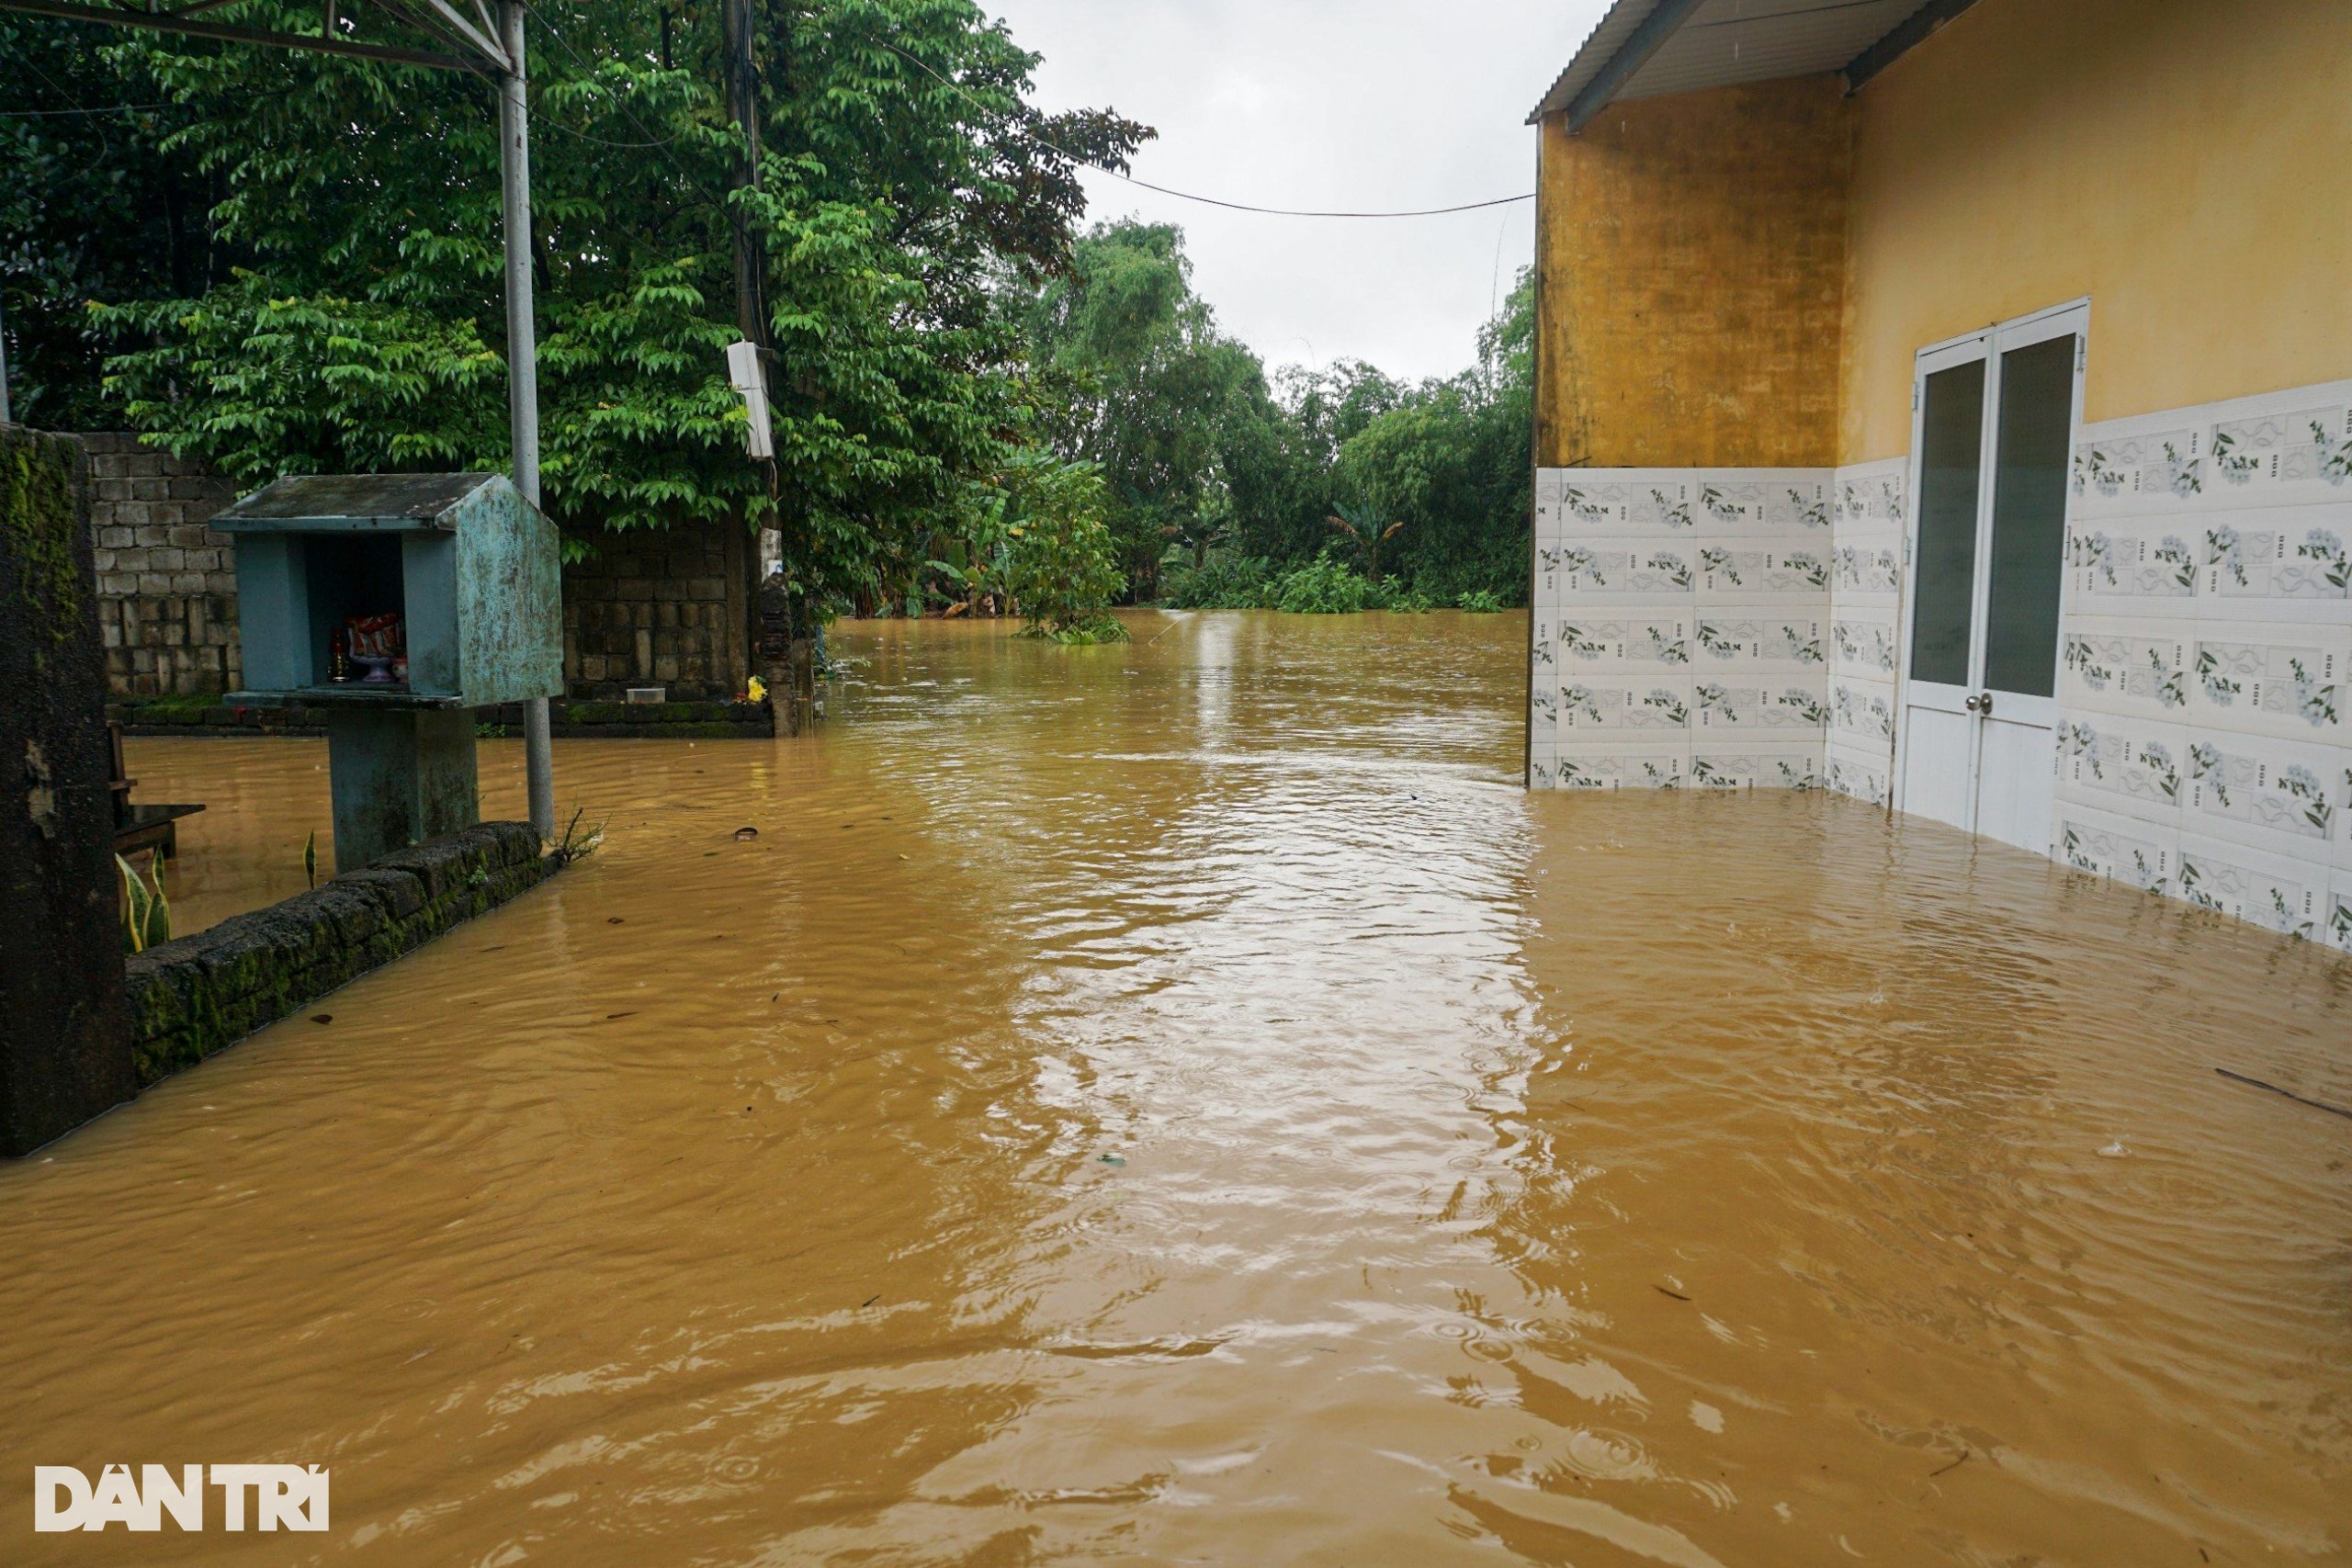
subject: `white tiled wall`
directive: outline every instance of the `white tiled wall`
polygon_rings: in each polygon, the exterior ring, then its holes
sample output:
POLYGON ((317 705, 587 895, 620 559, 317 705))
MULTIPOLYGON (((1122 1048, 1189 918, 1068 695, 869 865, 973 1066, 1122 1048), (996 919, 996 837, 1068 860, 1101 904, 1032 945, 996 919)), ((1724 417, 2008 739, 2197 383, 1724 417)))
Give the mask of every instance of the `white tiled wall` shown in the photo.
POLYGON ((2352 670, 2352 381, 2086 426, 2075 451, 2059 692, 2063 705, 2054 856, 2282 931, 2352 949, 2352 730, 2346 724, 2352 670))
MULTIPOLYGON (((2052 856, 2074 865, 2352 952, 2352 381, 2086 426, 2075 453, 2062 644, 2052 856)), ((1539 787, 1829 787, 1877 804, 1886 800, 1898 707, 1907 458, 1838 469, 1539 471, 1532 777, 1539 787)))
POLYGON ((1832 604, 1833 643, 1825 772, 1830 787, 1874 804, 1884 804, 1890 785, 1896 716, 1896 682, 1902 631, 1898 619, 1907 528, 1907 459, 1899 458, 1841 468, 1834 473, 1832 604))
POLYGON ((1577 469, 1538 472, 1531 776, 1539 787, 1812 787, 1821 782, 1827 716, 1833 489, 1828 469, 1577 469))

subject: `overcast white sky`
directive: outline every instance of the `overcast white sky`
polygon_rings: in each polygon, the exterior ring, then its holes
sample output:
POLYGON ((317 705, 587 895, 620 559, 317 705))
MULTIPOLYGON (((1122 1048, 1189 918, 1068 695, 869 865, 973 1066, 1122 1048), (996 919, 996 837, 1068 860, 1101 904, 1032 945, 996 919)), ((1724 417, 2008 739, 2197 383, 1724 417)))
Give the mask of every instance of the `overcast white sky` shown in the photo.
MULTIPOLYGON (((1159 130, 1136 159, 1135 175, 1162 186, 1261 206, 1387 209, 1445 206, 1532 191, 1535 133, 1521 121, 1605 9, 1603 0, 986 0, 1008 22, 1018 43, 1046 56, 1037 76, 1043 107, 1111 107, 1159 130)), ((1136 216, 1182 224, 1198 291, 1213 305, 1225 330, 1249 343, 1270 366, 1362 357, 1407 378, 1455 372, 1475 357, 1475 335, 1497 294, 1532 254, 1533 204, 1439 218, 1378 221, 1313 220, 1234 213, 1168 197, 1090 173, 1091 217, 1136 216)))

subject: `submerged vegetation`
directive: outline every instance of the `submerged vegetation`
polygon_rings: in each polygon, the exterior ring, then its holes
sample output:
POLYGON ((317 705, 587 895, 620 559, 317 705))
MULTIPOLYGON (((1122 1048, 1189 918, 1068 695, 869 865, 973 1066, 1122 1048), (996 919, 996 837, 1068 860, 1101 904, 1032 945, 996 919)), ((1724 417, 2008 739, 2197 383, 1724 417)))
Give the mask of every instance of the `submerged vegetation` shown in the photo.
MULTIPOLYGON (((755 9, 759 183, 733 190, 746 152, 723 92, 718 8, 639 0, 533 6, 536 278, 546 497, 577 558, 615 531, 737 523, 778 529, 793 614, 1018 614, 1038 636, 1071 642, 1118 637, 1116 603, 1346 609, 1515 603, 1524 594, 1532 292, 1522 276, 1462 374, 1409 387, 1358 361, 1270 371, 1195 293, 1181 230, 1124 219, 1082 229, 1081 164, 1120 169, 1153 132, 1104 109, 1047 115, 1032 103, 1033 56, 970 0, 819 0, 755 9), (775 349, 773 470, 743 457, 743 412, 722 356, 740 332, 734 249, 739 220, 757 245, 755 310, 775 349)), ((508 457, 496 141, 488 94, 468 76, 22 17, 0 20, 0 67, 16 85, 0 154, 26 176, 0 194, 0 280, 21 414, 46 424, 134 428, 249 485, 283 473, 501 467, 508 457), (87 103, 137 105, 100 122, 87 103)), ((232 20, 288 27, 313 16, 288 0, 241 0, 232 20)))
POLYGON ((115 857, 123 891, 122 913, 124 951, 132 956, 172 940, 172 910, 163 885, 159 857, 151 856, 145 877, 119 852, 115 857))
POLYGON ((1002 529, 1001 564, 994 574, 1008 604, 1024 618, 1024 635, 1071 644, 1125 641, 1129 634, 1108 608, 1123 586, 1104 514, 1103 485, 1099 470, 1090 463, 1063 461, 1034 449, 1015 454, 990 499, 991 527, 1002 529))

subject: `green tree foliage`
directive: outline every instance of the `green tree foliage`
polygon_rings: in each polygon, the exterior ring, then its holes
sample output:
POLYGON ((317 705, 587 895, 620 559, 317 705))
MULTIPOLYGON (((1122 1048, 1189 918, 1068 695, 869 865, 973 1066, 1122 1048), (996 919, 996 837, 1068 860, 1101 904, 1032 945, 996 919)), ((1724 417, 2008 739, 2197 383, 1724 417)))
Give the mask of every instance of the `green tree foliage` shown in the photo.
POLYGON ((1361 361, 1283 370, 1272 383, 1250 351, 1218 333, 1209 309, 1193 294, 1178 230, 1128 221, 1099 225, 1078 243, 1073 269, 1041 290, 1028 319, 1035 396, 1046 433, 1066 454, 1101 462, 1112 488, 1114 525, 1135 591, 1178 606, 1463 604, 1483 608, 1524 601, 1528 571, 1533 299, 1526 274, 1479 338, 1477 365, 1457 376, 1407 387, 1361 361), (1362 566, 1361 589, 1334 587, 1329 546, 1362 566))
POLYGON ((1388 569, 1430 600, 1452 604, 1472 594, 1523 604, 1529 570, 1528 524, 1532 512, 1532 460, 1533 296, 1532 273, 1523 273, 1499 314, 1481 331, 1478 365, 1453 378, 1422 384, 1344 440, 1333 466, 1335 487, 1405 525, 1388 558, 1388 569))
POLYGON ((57 430, 107 428, 122 421, 103 403, 99 381, 107 344, 88 318, 91 300, 138 300, 193 295, 223 276, 234 252, 220 242, 208 215, 220 189, 190 157, 163 152, 163 142, 190 120, 136 57, 115 48, 123 36, 111 29, 22 16, 0 16, 0 318, 5 318, 12 413, 20 422, 57 430))
POLYGON ((1365 561, 1365 576, 1375 584, 1382 579, 1380 561, 1385 547, 1405 525, 1402 521, 1389 521, 1384 512, 1375 504, 1340 502, 1336 514, 1327 520, 1332 528, 1342 535, 1365 561))
POLYGON ((1098 464, 1108 490, 1111 524, 1124 566, 1141 594, 1152 594, 1169 540, 1182 540, 1197 560, 1231 527, 1234 475, 1249 467, 1249 449, 1275 416, 1259 361, 1246 347, 1218 333, 1210 309, 1193 293, 1180 231, 1170 225, 1124 220, 1097 226, 1076 243, 1069 274, 1047 282, 1035 296, 1024 319, 1044 433, 1066 456, 1098 464))
MULTIPOLYGON (((716 7, 643 0, 554 0, 533 9, 535 248, 546 499, 572 534, 772 513, 805 603, 872 595, 921 549, 969 479, 993 468, 1013 411, 1015 338, 990 290, 1008 276, 1035 286, 1062 265, 1082 197, 1072 156, 1119 167, 1148 130, 1102 112, 1046 118, 1024 101, 1035 61, 967 0, 764 0, 754 8, 764 160, 758 189, 730 195, 742 145, 723 108, 716 7), (737 336, 731 243, 739 211, 763 243, 777 459, 774 479, 742 457, 742 408, 727 383, 721 350, 737 336)), ((248 481, 282 472, 496 465, 507 459, 497 152, 490 86, 473 77, 142 35, 106 51, 118 73, 153 81, 184 118, 159 144, 221 189, 211 220, 242 263, 199 289, 116 293, 95 314, 124 341, 109 386, 137 426, 248 481)), ((317 9, 284 0, 244 0, 220 15, 247 24, 315 28, 317 9)))
POLYGON ((1125 641, 1129 634, 1108 608, 1125 585, 1118 568, 1115 543, 1104 518, 1108 495, 1099 469, 1091 463, 1066 461, 1033 447, 1012 454, 990 495, 991 535, 1001 530, 1003 546, 994 580, 1023 615, 1026 634, 1069 643, 1125 641))

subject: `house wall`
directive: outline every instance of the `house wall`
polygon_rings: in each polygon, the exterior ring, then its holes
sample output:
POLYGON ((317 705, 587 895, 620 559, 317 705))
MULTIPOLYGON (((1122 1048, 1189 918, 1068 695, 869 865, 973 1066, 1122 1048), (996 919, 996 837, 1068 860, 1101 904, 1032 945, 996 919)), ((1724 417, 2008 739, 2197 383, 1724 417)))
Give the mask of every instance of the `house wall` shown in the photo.
POLYGON ((2052 854, 2068 863, 2295 935, 2352 950, 2352 379, 2085 425, 2075 450, 2058 693, 2061 705, 2052 854))
MULTIPOLYGON (((1824 483, 1831 498, 1818 782, 1877 805, 1893 794, 1903 675, 1913 371, 1918 348, 2083 296, 2091 299, 2084 420, 2073 458, 2050 854, 2072 866, 2352 951, 2352 207, 2331 171, 2352 139, 2352 8, 2336 0, 2273 0, 2247 8, 2176 0, 1982 0, 1859 95, 1839 301, 1837 436, 1826 456, 1784 443, 1819 396, 1811 361, 1759 355, 1750 323, 1645 305, 1687 234, 1655 212, 1682 193, 1701 214, 1721 207, 1701 164, 1744 164, 1712 131, 1739 88, 1625 107, 1631 125, 1685 139, 1689 176, 1662 150, 1645 154, 1646 179, 1597 180, 1622 155, 1545 134, 1544 202, 1627 203, 1633 214, 1545 212, 1545 283, 1584 267, 1546 333, 1587 336, 1624 366, 1635 356, 1611 334, 1649 333, 1667 390, 1591 446, 1608 453, 1713 449, 1723 410, 1770 402, 1750 446, 1796 455, 1777 473, 1741 476, 1771 492, 1824 483), (1642 420, 1692 420, 1690 436, 1637 439, 1642 420), (1595 332, 1591 304, 1621 290, 1630 302, 1595 332), (1717 375, 1713 399, 1679 378, 1717 375)), ((1733 782, 1702 776, 1704 574, 1677 599, 1656 592, 1658 561, 1719 551, 1747 534, 1696 507, 1676 525, 1668 499, 1720 488, 1714 475, 1541 470, 1530 781, 1580 787, 1733 782), (1691 626, 1688 739, 1596 717, 1643 706, 1634 691, 1674 694, 1676 672, 1571 647, 1577 640, 1658 650, 1685 622, 1691 626)), ((1611 383, 1549 336, 1539 400, 1574 412, 1611 383)), ((1793 761, 1748 782, 1810 783, 1793 761)), ((1594 462, 1555 438, 1540 463, 1594 462)))
POLYGON ((1537 472, 1530 781, 1535 787, 1813 787, 1824 768, 1831 604, 1833 477, 1827 469, 1552 469, 1537 472))
POLYGON ((1854 107, 1829 78, 1811 78, 1616 105, 1574 139, 1555 114, 1542 126, 1539 158, 1537 464, 1543 468, 1826 467, 1836 461, 1839 333, 1854 107))
POLYGON ((2256 5, 2215 5, 2203 0, 1982 0, 1862 89, 1851 186, 1838 463, 1900 456, 1909 448, 1912 358, 1918 347, 2086 295, 2093 300, 2085 418, 2098 423, 2326 381, 2352 373, 2352 210, 2341 170, 2352 135, 2352 7, 2338 0, 2262 0, 2256 5))

